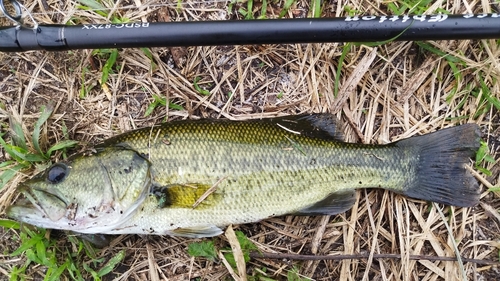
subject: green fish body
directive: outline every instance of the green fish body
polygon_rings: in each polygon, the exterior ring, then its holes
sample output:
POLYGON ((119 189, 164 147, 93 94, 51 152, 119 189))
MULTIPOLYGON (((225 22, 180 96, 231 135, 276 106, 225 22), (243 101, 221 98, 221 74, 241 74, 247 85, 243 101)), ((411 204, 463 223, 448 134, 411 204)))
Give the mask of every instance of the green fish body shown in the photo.
POLYGON ((411 138, 386 145, 364 145, 343 142, 335 118, 328 113, 257 120, 240 121, 218 120, 178 121, 132 131, 112 138, 97 146, 91 155, 80 154, 54 166, 18 187, 27 199, 9 208, 7 214, 15 219, 46 228, 66 229, 82 233, 99 233, 112 234, 135 233, 202 237, 218 235, 224 226, 254 222, 271 217, 287 214, 315 215, 340 213, 350 208, 356 200, 355 190, 359 188, 383 188, 414 198, 465 207, 478 204, 479 185, 465 167, 479 146, 478 125, 469 124, 441 130, 431 134, 411 138))

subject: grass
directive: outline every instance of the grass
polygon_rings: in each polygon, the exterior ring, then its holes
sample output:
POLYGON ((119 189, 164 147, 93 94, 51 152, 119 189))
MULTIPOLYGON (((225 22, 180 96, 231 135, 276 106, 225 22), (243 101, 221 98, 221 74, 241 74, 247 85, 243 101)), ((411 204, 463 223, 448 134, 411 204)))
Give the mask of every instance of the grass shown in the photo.
POLYGON ((42 107, 42 111, 38 120, 35 124, 30 143, 28 140, 23 131, 21 121, 13 117, 10 118, 11 138, 13 143, 7 143, 3 138, 4 134, 0 135, 0 145, 3 149, 12 159, 0 163, 0 176, 1 182, 0 189, 15 176, 15 174, 23 170, 28 169, 37 164, 45 167, 49 165, 51 156, 56 152, 61 151, 65 154, 66 149, 74 147, 79 142, 67 139, 60 141, 52 146, 45 152, 42 151, 40 141, 40 135, 43 125, 52 114, 54 109, 50 106, 46 107, 42 107), (32 146, 33 147, 27 147, 29 142, 32 146))
MULTIPOLYGON (((0 279, 22 280, 33 276, 50 280, 94 279, 141 280, 229 280, 242 274, 236 259, 243 258, 248 280, 361 280, 365 277, 383 280, 461 280, 464 272, 468 279, 496 280, 498 275, 492 266, 464 262, 462 270, 456 262, 419 259, 415 261, 408 258, 414 254, 435 257, 454 256, 457 249, 464 257, 481 260, 498 260, 498 250, 495 246, 500 228, 500 222, 490 210, 500 210, 499 195, 499 82, 498 60, 500 49, 499 40, 476 41, 384 42, 375 44, 322 44, 192 47, 186 48, 186 61, 172 67, 172 57, 168 48, 58 52, 31 52, 5 55, 0 62, 0 122, 1 126, 0 170, 3 187, 0 191, 0 279), (467 122, 479 124, 484 134, 482 145, 471 166, 483 187, 481 205, 472 209, 453 208, 443 209, 445 220, 434 207, 428 209, 425 203, 377 190, 359 192, 357 204, 349 212, 329 218, 287 216, 234 227, 240 251, 233 250, 229 236, 198 240, 158 236, 144 237, 129 235, 114 237, 111 246, 97 249, 72 235, 61 235, 57 232, 23 226, 9 220, 2 213, 16 197, 15 186, 54 161, 63 159, 77 141, 88 147, 118 133, 175 119, 221 118, 248 119, 307 112, 332 112, 348 124, 343 130, 348 141, 383 143, 467 122), (389 253, 399 255, 399 259, 369 258, 330 261, 246 258, 255 246, 262 253, 336 255, 389 253), (364 72, 362 62, 376 48, 376 55, 364 72), (359 82, 350 90, 343 90, 346 83, 360 75, 359 82), (334 103, 345 96, 345 101, 337 108, 334 103)), ((344 2, 342 8, 332 1, 296 0, 236 1, 225 2, 191 1, 157 2, 163 6, 143 8, 114 8, 115 1, 68 1, 60 5, 48 0, 49 10, 34 1, 25 2, 41 22, 96 23, 119 20, 126 21, 156 20, 159 14, 167 12, 172 21, 228 19, 253 19, 448 12, 465 13, 465 7, 454 1, 403 1, 377 2, 360 0, 344 2)), ((473 12, 488 11, 484 3, 471 2, 473 12)))
MULTIPOLYGON (((79 249, 75 253, 66 247, 60 247, 57 239, 50 239, 50 231, 32 227, 8 220, 0 220, 0 227, 10 230, 17 230, 19 236, 10 238, 20 246, 8 256, 17 257, 26 261, 22 264, 17 266, 13 266, 10 273, 9 280, 24 280, 33 277, 28 268, 35 266, 44 268, 43 280, 61 280, 62 276, 70 277, 74 280, 85 280, 83 276, 90 273, 96 281, 110 273, 123 258, 126 252, 121 251, 107 262, 97 273, 87 263, 80 263, 84 259, 91 259, 94 267, 103 264, 103 259, 99 260, 95 258, 95 249, 87 243, 74 239, 70 239, 73 248, 79 249)), ((0 136, 0 146, 12 159, 0 163, 0 177, 2 181, 1 189, 19 172, 30 169, 36 165, 40 168, 49 167, 53 154, 60 152, 65 157, 67 149, 74 147, 79 142, 71 140, 62 140, 50 147, 47 151, 43 150, 40 141, 43 126, 53 113, 55 108, 42 106, 42 110, 39 117, 34 126, 30 142, 26 141, 30 138, 24 132, 20 121, 11 116, 10 121, 11 132, 10 137, 13 143, 8 143, 0 136)), ((67 136, 65 126, 62 133, 67 136)))

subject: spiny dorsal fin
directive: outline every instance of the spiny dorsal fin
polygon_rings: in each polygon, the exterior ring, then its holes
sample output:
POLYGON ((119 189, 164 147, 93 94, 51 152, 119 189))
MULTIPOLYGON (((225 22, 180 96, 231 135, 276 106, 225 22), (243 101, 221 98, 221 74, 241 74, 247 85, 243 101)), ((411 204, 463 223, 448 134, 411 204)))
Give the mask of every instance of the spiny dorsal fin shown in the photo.
POLYGON ((321 113, 319 114, 313 114, 273 118, 272 122, 277 124, 279 127, 288 131, 296 132, 309 137, 316 138, 339 141, 344 142, 344 137, 341 131, 342 129, 342 123, 334 116, 327 113, 321 113))
POLYGON ((305 209, 297 211, 294 215, 333 215, 337 214, 342 213, 348 210, 352 207, 356 200, 356 195, 355 190, 346 190, 342 191, 339 191, 331 194, 324 199, 305 209))

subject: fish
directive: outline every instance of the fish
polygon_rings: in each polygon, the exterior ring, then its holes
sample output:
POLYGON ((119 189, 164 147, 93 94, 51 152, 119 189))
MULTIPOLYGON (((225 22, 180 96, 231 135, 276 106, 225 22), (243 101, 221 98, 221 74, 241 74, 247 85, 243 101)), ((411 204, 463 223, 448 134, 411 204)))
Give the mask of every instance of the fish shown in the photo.
POLYGON ((466 124, 442 129, 426 135, 416 136, 383 145, 344 142, 342 124, 331 114, 323 113, 237 121, 220 119, 180 120, 131 131, 107 139, 90 150, 72 156, 53 165, 17 187, 22 196, 6 210, 8 216, 18 221, 44 228, 67 230, 85 234, 144 234, 182 236, 196 238, 220 235, 226 226, 258 222, 271 217, 287 215, 335 215, 349 210, 357 200, 356 190, 362 188, 382 188, 416 199, 460 207, 471 207, 479 203, 480 188, 477 181, 466 167, 480 146, 481 133, 478 124, 466 124))

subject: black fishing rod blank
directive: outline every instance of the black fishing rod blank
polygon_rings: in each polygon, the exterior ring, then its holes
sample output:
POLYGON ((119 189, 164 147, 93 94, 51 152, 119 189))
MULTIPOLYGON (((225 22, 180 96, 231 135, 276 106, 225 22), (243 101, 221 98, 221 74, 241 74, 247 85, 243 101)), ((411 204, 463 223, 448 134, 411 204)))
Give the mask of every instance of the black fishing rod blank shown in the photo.
POLYGON ((154 23, 143 22, 139 23, 70 25, 37 25, 32 28, 24 27, 20 24, 12 27, 0 27, 0 52, 15 52, 33 50, 55 51, 77 49, 156 47, 259 44, 310 43, 339 42, 383 42, 391 40, 398 41, 481 39, 500 39, 500 14, 493 14, 455 15, 443 15, 359 16, 336 18, 317 18, 262 20, 178 22, 154 23))

